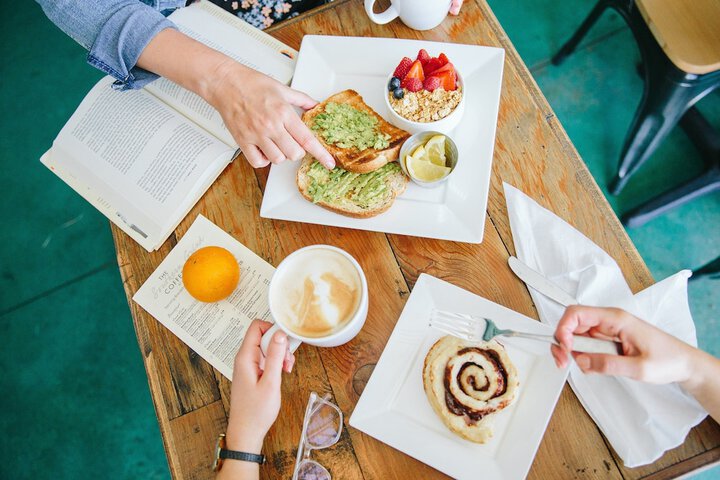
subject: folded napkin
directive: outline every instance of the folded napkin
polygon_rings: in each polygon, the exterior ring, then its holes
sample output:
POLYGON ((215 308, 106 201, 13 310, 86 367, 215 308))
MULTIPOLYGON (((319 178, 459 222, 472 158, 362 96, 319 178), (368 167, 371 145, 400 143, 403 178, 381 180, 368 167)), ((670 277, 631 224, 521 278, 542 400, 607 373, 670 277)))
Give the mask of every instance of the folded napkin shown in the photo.
MULTIPOLYGON (((692 345, 697 345, 694 325, 687 302, 687 281, 691 271, 684 270, 638 293, 633 295, 615 261, 603 250, 575 229, 517 189, 505 183, 504 188, 512 233, 517 257, 575 297, 581 305, 620 307, 692 345)), ((707 414, 697 401, 676 384, 662 385, 646 384, 625 378, 583 374, 576 365, 571 365, 568 381, 585 409, 600 428, 627 467, 635 467, 653 462, 666 451, 681 444, 691 428, 700 422, 707 414)), ((556 326, 565 308, 530 288, 530 292, 543 323, 556 326)))

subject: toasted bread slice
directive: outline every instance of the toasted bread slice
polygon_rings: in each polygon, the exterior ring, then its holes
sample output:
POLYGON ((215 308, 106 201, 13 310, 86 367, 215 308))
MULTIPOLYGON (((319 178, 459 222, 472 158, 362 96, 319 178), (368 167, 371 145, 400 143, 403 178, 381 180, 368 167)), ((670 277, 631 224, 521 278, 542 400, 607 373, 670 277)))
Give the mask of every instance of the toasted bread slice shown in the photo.
POLYGON ((312 189, 322 182, 315 177, 330 177, 331 173, 322 166, 311 156, 307 155, 303 160, 297 174, 297 183, 299 191, 307 200, 334 212, 356 218, 368 218, 381 214, 391 207, 396 197, 404 192, 409 180, 400 169, 397 163, 381 167, 375 172, 360 174, 344 171, 337 166, 332 173, 345 176, 347 180, 355 180, 356 183, 346 181, 340 191, 332 192, 338 195, 325 195, 320 198, 313 198, 312 189), (373 188, 372 194, 364 202, 353 198, 360 188, 373 188), (378 185, 377 181, 372 182, 374 174, 383 176, 382 185, 378 185), (315 171, 314 175, 311 170, 315 164, 315 171))
POLYGON ((380 132, 390 135, 389 146, 382 150, 371 148, 360 151, 356 148, 345 149, 326 143, 321 135, 316 135, 321 143, 335 159, 337 164, 346 170, 355 173, 365 173, 373 171, 390 162, 398 159, 401 145, 411 134, 389 123, 364 102, 361 96, 355 90, 346 90, 331 96, 321 103, 303 114, 302 119, 308 127, 312 128, 314 118, 325 109, 325 105, 331 102, 348 104, 357 109, 368 113, 378 120, 378 127, 380 132))

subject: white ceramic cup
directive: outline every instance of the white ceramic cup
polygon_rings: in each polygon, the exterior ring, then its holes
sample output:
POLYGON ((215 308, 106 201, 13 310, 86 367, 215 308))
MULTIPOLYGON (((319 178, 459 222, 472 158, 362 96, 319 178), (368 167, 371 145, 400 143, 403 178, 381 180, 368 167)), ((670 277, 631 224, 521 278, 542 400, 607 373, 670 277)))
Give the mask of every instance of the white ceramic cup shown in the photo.
POLYGON ((350 341, 358 334, 365 322, 368 310, 368 293, 366 277, 358 262, 349 254, 343 250, 329 245, 312 245, 298 250, 286 257, 278 266, 271 280, 268 296, 270 311, 275 324, 264 334, 261 340, 261 347, 263 354, 266 354, 269 343, 277 330, 282 330, 288 337, 290 351, 294 352, 303 342, 312 345, 322 347, 332 347, 341 345, 350 341), (280 321, 280 316, 274 313, 275 297, 288 294, 277 286, 281 283, 275 280, 282 278, 286 270, 296 261, 305 256, 312 256, 315 251, 323 249, 336 252, 346 258, 355 268, 359 277, 361 286, 361 295, 358 307, 350 319, 342 328, 326 336, 318 337, 304 337, 294 332, 280 321))
POLYGON ((433 28, 440 24, 448 14, 451 3, 451 0, 391 0, 391 5, 388 9, 381 13, 377 14, 372 11, 376 0, 365 0, 365 9, 367 14, 372 21, 378 24, 386 24, 398 17, 407 26, 416 30, 428 30, 433 28))

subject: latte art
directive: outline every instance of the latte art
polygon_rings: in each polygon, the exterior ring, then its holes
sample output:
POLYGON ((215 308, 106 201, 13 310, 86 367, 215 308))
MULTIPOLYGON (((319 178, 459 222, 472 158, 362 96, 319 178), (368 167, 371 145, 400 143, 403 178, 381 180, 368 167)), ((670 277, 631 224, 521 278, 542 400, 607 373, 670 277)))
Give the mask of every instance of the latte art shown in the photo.
POLYGON ((306 255, 295 258, 284 269, 281 278, 273 282, 274 293, 273 298, 273 310, 276 320, 298 335, 313 338, 328 336, 342 329, 352 318, 359 306, 361 297, 361 284, 359 275, 353 264, 341 254, 331 250, 309 250, 306 255))

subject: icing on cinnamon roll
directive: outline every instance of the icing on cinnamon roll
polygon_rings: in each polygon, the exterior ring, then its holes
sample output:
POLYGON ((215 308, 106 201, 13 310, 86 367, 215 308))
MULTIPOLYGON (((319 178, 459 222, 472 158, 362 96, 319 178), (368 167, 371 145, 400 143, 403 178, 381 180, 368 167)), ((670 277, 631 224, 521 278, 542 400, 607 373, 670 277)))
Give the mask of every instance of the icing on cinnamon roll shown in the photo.
POLYGON ((517 373, 503 346, 495 341, 478 344, 472 344, 447 335, 436 342, 426 356, 423 372, 423 381, 426 393, 433 408, 447 426, 454 432, 471 441, 483 443, 492 436, 491 415, 510 405, 516 396, 518 385, 517 373))

